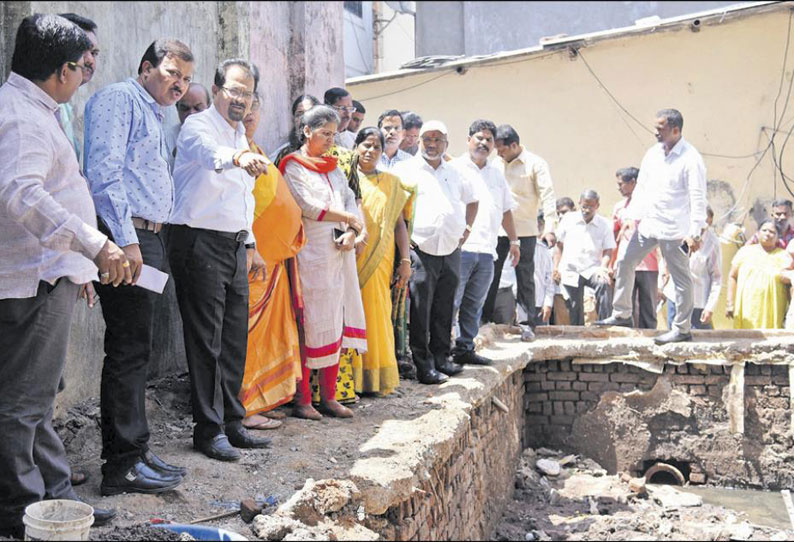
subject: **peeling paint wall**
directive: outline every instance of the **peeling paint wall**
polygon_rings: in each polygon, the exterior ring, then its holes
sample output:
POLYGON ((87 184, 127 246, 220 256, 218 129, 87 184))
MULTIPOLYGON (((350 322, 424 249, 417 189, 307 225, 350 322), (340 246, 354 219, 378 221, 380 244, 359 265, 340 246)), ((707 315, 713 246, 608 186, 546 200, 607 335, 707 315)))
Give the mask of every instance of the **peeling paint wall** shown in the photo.
MULTIPOLYGON (((327 87, 344 85, 344 63, 342 49, 342 2, 336 2, 106 2, 0 2, 0 75, 5 79, 10 67, 17 25, 28 14, 73 12, 89 17, 97 23, 101 53, 97 73, 90 83, 79 89, 72 100, 77 116, 77 135, 82 139, 82 113, 88 97, 104 86, 136 75, 138 63, 147 46, 158 37, 175 37, 189 45, 196 59, 194 79, 210 88, 218 61, 231 57, 248 58, 259 66, 261 73, 260 91, 263 97, 263 116, 255 138, 264 149, 272 149, 285 140, 291 125, 290 107, 293 97, 307 90, 320 98, 327 87)), ((103 352, 104 325, 100 307, 89 310, 81 303, 75 311, 66 369, 66 390, 59 395, 59 406, 68 406, 87 396, 98 394, 103 352)), ((173 281, 169 282, 156 314, 154 350, 150 374, 157 375, 186 369, 181 323, 175 300, 173 281)), ((175 107, 166 110, 165 125, 178 124, 175 107)))

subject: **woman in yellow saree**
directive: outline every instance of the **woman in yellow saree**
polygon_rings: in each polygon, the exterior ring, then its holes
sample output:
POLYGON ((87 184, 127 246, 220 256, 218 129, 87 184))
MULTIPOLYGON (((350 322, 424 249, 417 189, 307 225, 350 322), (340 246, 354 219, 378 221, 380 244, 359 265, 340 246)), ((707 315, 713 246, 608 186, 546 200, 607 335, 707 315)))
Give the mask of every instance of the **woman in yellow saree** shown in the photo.
POLYGON ((353 353, 353 373, 356 392, 388 395, 399 385, 399 375, 395 351, 394 330, 392 322, 392 285, 399 289, 404 288, 411 274, 409 241, 406 217, 410 217, 413 204, 411 187, 394 175, 377 169, 384 145, 383 137, 379 129, 371 127, 358 131, 352 167, 357 167, 366 229, 369 233, 369 240, 357 257, 357 268, 367 327, 367 352, 363 354, 353 353), (394 275, 395 242, 400 262, 394 275))
MULTIPOLYGON (((253 232, 257 240, 257 249, 266 263, 266 277, 249 280, 249 330, 246 365, 240 397, 248 413, 243 425, 253 429, 273 429, 282 423, 262 415, 290 401, 296 392, 296 380, 301 379, 301 362, 297 322, 302 310, 302 300, 296 256, 306 242, 301 217, 301 212, 279 170, 271 163, 266 173, 258 177, 254 188, 255 204, 253 232)), ((252 139, 259 120, 259 102, 255 97, 251 113, 245 118, 244 123, 251 150, 265 155, 252 139)))

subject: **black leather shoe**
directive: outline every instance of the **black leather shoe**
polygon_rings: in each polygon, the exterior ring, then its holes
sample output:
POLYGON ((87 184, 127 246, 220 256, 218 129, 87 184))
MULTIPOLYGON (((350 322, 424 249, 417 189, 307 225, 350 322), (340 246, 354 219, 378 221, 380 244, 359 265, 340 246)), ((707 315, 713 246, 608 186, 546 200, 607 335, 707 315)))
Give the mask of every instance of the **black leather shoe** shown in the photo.
POLYGON ((442 360, 436 360, 435 364, 436 370, 448 376, 455 376, 463 371, 463 367, 453 362, 449 358, 445 358, 442 360))
POLYGON ((163 474, 177 474, 184 478, 187 474, 187 468, 175 466, 167 463, 160 458, 150 450, 147 450, 143 457, 143 461, 152 469, 163 474))
POLYGON ((176 488, 182 481, 182 477, 176 474, 164 474, 154 470, 141 460, 128 469, 109 473, 104 475, 100 488, 101 494, 105 496, 116 495, 124 493, 133 493, 156 494, 176 488))
POLYGON ((226 434, 231 445, 238 448, 265 448, 271 446, 272 440, 267 437, 259 437, 253 436, 241 423, 232 425, 226 427, 226 434))
POLYGON ((241 453, 230 444, 229 440, 225 434, 219 433, 212 438, 199 440, 194 437, 194 448, 211 458, 223 461, 237 461, 242 457, 241 453))
MULTIPOLYGON (((116 509, 109 509, 99 508, 92 505, 94 520, 93 526, 101 526, 106 524, 116 517, 116 509)), ((72 490, 71 494, 65 497, 66 499, 86 503, 86 502, 72 490)))
POLYGON ((453 357, 454 362, 461 365, 465 364, 480 365, 491 365, 493 360, 479 355, 473 350, 468 350, 466 351, 456 353, 453 357))
POLYGON ((423 371, 417 368, 417 379, 420 383, 425 384, 431 385, 440 384, 447 381, 450 378, 445 374, 443 374, 433 369, 427 371, 423 371))
POLYGON ((618 326, 630 328, 633 327, 633 320, 631 317, 627 318, 623 318, 612 316, 608 317, 608 318, 594 322, 594 325, 601 326, 618 326))
POLYGON ((682 333, 677 330, 673 329, 658 336, 654 338, 655 344, 659 345, 663 345, 671 343, 691 341, 692 337, 691 333, 682 333))

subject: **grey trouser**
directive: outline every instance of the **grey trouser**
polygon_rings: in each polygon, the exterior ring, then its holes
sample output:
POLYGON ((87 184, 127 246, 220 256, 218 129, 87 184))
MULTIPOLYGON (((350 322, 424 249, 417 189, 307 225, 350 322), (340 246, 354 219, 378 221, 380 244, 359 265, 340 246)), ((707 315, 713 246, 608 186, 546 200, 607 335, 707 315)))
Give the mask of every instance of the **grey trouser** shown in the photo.
POLYGON ((691 317, 694 306, 693 287, 689 266, 689 258, 679 249, 684 240, 661 240, 650 237, 645 237, 635 232, 628 244, 623 258, 617 262, 617 272, 613 304, 613 317, 626 318, 632 317, 635 276, 637 266, 658 244, 675 287, 675 303, 678 310, 672 326, 681 333, 689 333, 691 328, 691 317))
POLYGON ((64 366, 73 311, 79 287, 65 279, 60 279, 55 287, 40 281, 36 297, 20 299, 0 299, 0 436, 0 526, 20 526, 25 506, 46 498, 67 498, 73 495, 70 480, 70 470, 62 442, 52 427, 53 404, 64 366))

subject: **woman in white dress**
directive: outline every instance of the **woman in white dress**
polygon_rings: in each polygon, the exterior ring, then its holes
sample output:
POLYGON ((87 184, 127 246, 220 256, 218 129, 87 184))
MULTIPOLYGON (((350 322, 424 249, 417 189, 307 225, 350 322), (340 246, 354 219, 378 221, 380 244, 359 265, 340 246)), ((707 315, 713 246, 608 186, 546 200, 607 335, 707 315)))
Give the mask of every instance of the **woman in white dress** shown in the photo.
POLYGON ((366 352, 365 320, 358 281, 354 243, 363 226, 354 195, 343 172, 338 168, 336 158, 324 155, 333 144, 339 117, 331 107, 317 105, 305 113, 302 120, 303 147, 281 160, 280 168, 295 199, 302 211, 307 243, 297 256, 304 301, 304 357, 303 377, 295 398, 294 416, 311 419, 321 419, 321 413, 337 417, 352 417, 352 411, 335 400, 336 383, 340 353, 346 347, 366 352), (309 380, 310 369, 320 369, 321 400, 318 411, 312 407, 309 380))

